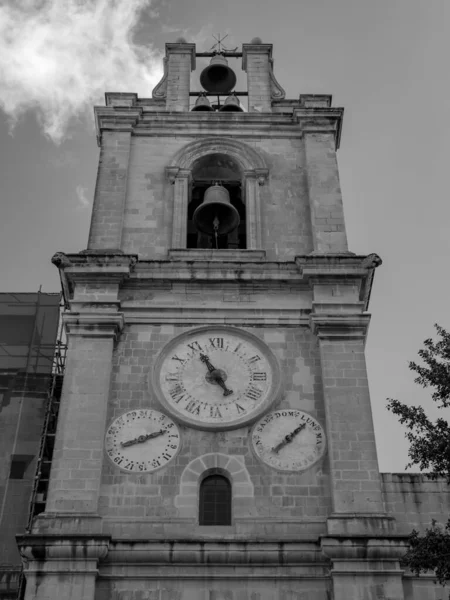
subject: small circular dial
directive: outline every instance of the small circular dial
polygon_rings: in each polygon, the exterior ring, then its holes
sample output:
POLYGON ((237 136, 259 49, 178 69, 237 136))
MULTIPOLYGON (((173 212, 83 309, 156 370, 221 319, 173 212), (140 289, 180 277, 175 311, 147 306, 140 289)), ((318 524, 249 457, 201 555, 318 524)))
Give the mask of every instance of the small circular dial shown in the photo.
POLYGON ((105 449, 112 462, 122 470, 132 473, 152 472, 164 466, 175 457, 180 445, 180 435, 176 424, 167 416, 158 411, 147 409, 126 412, 114 420, 107 430, 105 440, 105 449))
POLYGON ((326 443, 325 433, 321 425, 311 415, 299 410, 288 409, 275 411, 268 414, 255 425, 252 434, 252 441, 254 450, 258 457, 273 468, 284 471, 303 471, 319 460, 324 454, 326 443))
POLYGON ((255 419, 265 410, 276 395, 279 383, 278 366, 276 359, 265 344, 255 336, 237 329, 222 327, 198 329, 179 336, 166 346, 156 361, 153 376, 155 390, 163 406, 175 416, 188 425, 208 429, 224 429, 240 426, 255 419))

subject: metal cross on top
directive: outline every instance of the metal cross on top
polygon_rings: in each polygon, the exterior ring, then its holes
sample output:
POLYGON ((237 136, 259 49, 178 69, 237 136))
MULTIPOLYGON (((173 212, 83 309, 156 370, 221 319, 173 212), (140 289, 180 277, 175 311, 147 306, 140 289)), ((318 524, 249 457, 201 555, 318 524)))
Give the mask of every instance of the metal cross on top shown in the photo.
POLYGON ((216 43, 211 47, 211 51, 213 51, 219 54, 223 53, 224 52, 234 52, 236 51, 238 47, 231 49, 228 48, 223 45, 223 41, 227 38, 229 34, 227 34, 223 37, 220 36, 219 32, 217 38, 213 33, 212 36, 216 41, 216 43))

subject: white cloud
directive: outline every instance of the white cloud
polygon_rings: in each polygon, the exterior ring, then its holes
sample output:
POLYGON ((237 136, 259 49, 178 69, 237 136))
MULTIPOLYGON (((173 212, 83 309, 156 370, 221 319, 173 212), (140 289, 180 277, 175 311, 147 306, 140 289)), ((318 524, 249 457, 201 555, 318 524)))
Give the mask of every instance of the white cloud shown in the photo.
POLYGON ((12 129, 26 111, 35 110, 44 132, 57 144, 63 139, 73 118, 92 114, 92 104, 104 103, 104 91, 130 91, 147 97, 162 75, 161 56, 151 47, 137 46, 133 40, 133 32, 143 11, 151 17, 156 15, 151 7, 151 0, 11 0, 0 4, 0 106, 9 117, 12 129))
POLYGON ((77 208, 82 209, 86 208, 90 206, 90 202, 86 196, 87 188, 84 187, 80 185, 76 185, 76 193, 79 204, 78 204, 77 208))

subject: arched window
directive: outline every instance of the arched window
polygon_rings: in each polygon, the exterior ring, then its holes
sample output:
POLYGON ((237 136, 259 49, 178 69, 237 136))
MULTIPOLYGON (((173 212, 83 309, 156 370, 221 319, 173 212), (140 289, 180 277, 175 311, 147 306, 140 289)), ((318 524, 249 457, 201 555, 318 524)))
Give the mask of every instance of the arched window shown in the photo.
POLYGON ((200 488, 199 517, 199 525, 231 525, 231 485, 229 481, 225 476, 215 474, 206 477, 202 482, 200 488))

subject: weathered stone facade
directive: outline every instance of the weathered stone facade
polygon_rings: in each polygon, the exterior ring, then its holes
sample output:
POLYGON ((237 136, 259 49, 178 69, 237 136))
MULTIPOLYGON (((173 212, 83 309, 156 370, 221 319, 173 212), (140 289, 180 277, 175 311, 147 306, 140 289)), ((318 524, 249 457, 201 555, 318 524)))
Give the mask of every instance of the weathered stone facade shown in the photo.
MULTIPOLYGON (((35 521, 32 534, 19 538, 27 579, 26 599, 115 600, 352 600, 444 598, 431 579, 418 581, 402 571, 398 562, 405 550, 409 528, 403 514, 415 487, 400 477, 379 475, 363 346, 370 318, 366 312, 375 268, 382 262, 376 255, 358 256, 348 251, 336 157, 343 111, 332 107, 330 96, 305 96, 287 101, 272 72, 271 46, 256 40, 243 46, 243 67, 248 76, 249 112, 189 112, 189 73, 195 66, 195 45, 183 43, 168 44, 164 78, 155 90, 153 99, 139 99, 133 94, 107 94, 107 107, 95 109, 101 152, 88 249, 58 260, 69 309, 64 316, 69 348, 47 508, 35 521), (281 367, 281 390, 269 409, 302 409, 320 422, 327 432, 327 452, 323 458, 304 471, 280 472, 263 463, 252 450, 249 426, 225 430, 204 430, 179 423, 182 439, 180 452, 167 466, 153 473, 124 473, 105 456, 103 442, 107 426, 125 411, 146 408, 162 410, 152 386, 152 369, 157 356, 171 339, 196 327, 221 324, 253 333, 272 350, 281 367), (230 157, 237 164, 246 212, 246 248, 216 250, 186 247, 187 213, 197 161, 210 154, 230 157), (232 486, 232 524, 210 527, 198 524, 199 486, 204 473, 220 469, 232 486)), ((439 505, 429 507, 430 517, 450 506, 450 496, 440 483, 424 483, 420 490, 439 491, 439 505)))

